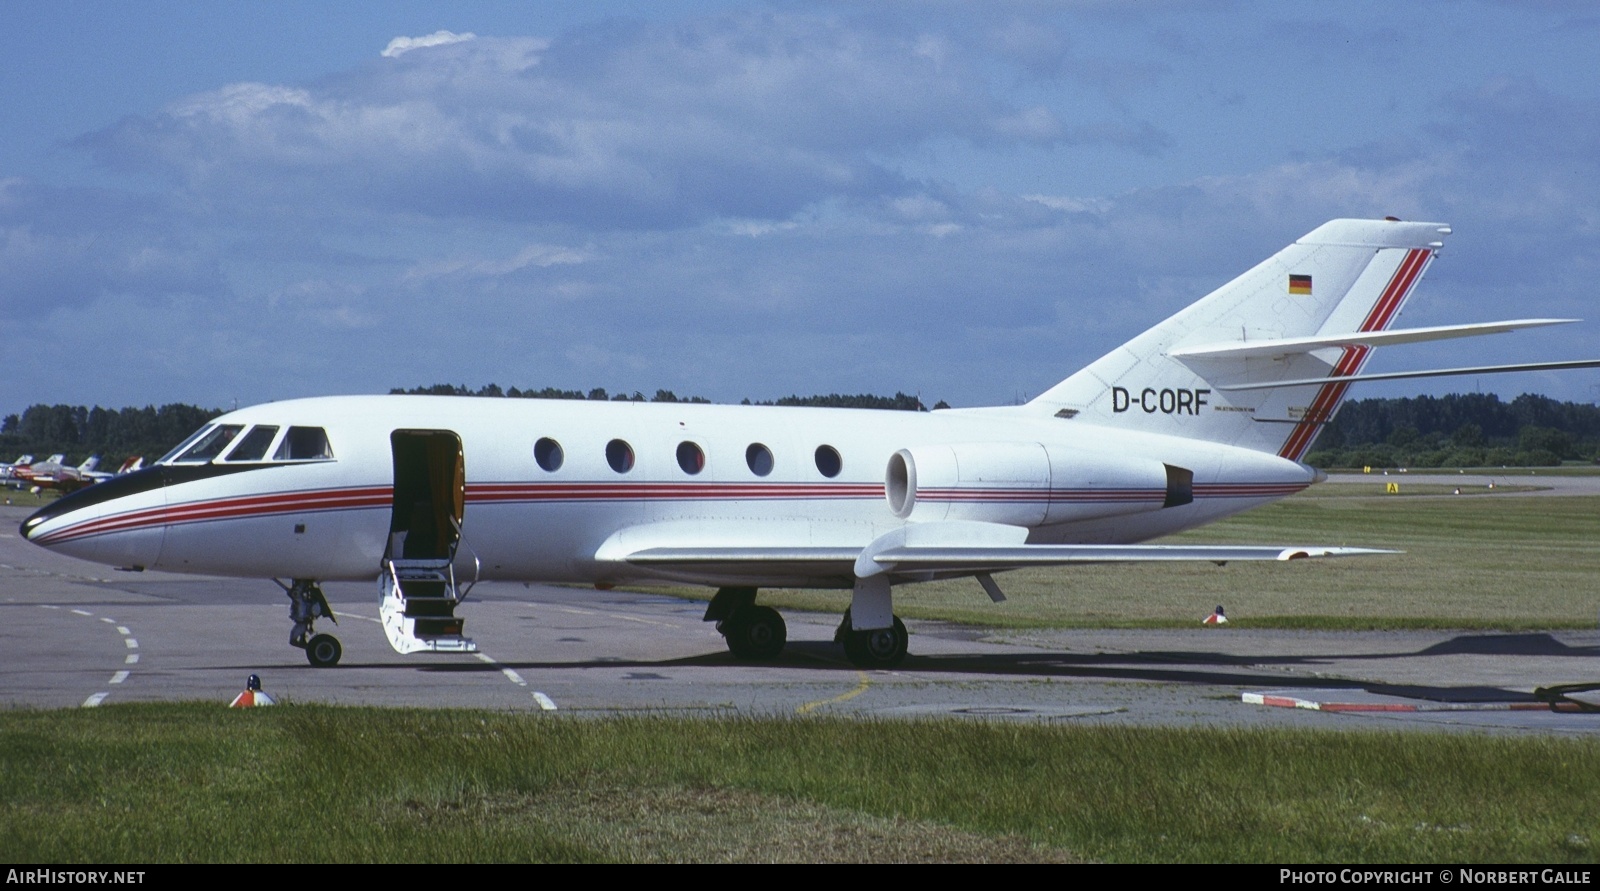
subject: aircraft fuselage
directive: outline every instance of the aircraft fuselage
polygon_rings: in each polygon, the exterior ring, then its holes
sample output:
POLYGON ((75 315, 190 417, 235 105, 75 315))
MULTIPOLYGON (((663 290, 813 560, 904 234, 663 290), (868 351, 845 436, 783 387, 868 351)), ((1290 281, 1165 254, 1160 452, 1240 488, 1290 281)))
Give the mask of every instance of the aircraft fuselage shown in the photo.
POLYGON ((1002 408, 931 412, 412 396, 359 396, 294 400, 238 410, 213 421, 240 437, 257 428, 325 430, 330 457, 229 461, 225 449, 209 460, 184 462, 181 455, 61 499, 29 519, 22 530, 30 540, 73 556, 115 566, 245 577, 347 580, 375 578, 399 515, 397 432, 458 436, 464 485, 461 563, 476 554, 484 579, 612 584, 671 580, 718 584, 849 586, 849 577, 776 565, 767 573, 691 571, 633 566, 620 557, 640 549, 708 541, 759 548, 796 544, 859 550, 890 530, 923 521, 975 520, 1025 526, 1030 544, 1138 542, 1186 529, 1292 494, 1314 482, 1315 472, 1293 461, 1209 442, 1104 428, 1002 408), (1172 497, 1170 468, 1193 474, 1187 498, 1172 497), (890 467, 901 453, 899 492, 890 467), (905 492, 907 460, 912 461, 912 492, 905 492))

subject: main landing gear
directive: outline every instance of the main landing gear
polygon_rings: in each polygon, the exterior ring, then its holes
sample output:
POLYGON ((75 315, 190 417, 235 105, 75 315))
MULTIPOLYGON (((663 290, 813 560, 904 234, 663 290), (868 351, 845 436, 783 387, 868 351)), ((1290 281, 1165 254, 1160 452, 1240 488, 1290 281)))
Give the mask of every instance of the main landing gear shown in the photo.
POLYGON ((891 628, 864 630, 855 629, 852 624, 851 611, 847 609, 835 634, 835 641, 843 644, 847 658, 855 665, 861 668, 889 668, 899 665, 907 654, 908 631, 900 618, 895 616, 891 628))
MULTIPOLYGON (((780 614, 773 608, 755 605, 756 588, 721 588, 709 604, 703 621, 716 621, 716 628, 724 637, 730 652, 738 659, 750 661, 772 661, 780 655, 786 643, 786 626, 780 614)), ((890 627, 866 630, 855 628, 848 608, 833 639, 842 644, 850 662, 861 668, 890 668, 900 664, 906 656, 908 635, 904 622, 894 616, 890 627)))
POLYGON ((712 600, 704 617, 704 621, 715 621, 717 631, 723 635, 730 651, 737 658, 753 661, 771 661, 780 655, 786 643, 786 625, 779 612, 769 607, 755 605, 756 588, 721 588, 712 600))
POLYGON ((289 641, 291 645, 305 650, 308 661, 314 667, 332 667, 338 663, 342 655, 342 644, 331 634, 317 634, 314 629, 316 619, 325 617, 337 624, 337 620, 325 596, 313 579, 295 579, 290 586, 277 581, 291 599, 290 616, 294 624, 289 641))

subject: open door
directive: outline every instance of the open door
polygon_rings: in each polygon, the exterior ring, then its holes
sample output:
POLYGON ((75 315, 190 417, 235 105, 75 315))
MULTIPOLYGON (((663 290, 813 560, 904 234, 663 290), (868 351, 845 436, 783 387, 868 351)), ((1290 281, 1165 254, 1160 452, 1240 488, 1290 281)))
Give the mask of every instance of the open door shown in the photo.
POLYGON ((464 459, 460 437, 450 430, 396 430, 391 434, 394 474, 392 515, 388 550, 384 559, 447 560, 454 558, 464 514, 464 459))

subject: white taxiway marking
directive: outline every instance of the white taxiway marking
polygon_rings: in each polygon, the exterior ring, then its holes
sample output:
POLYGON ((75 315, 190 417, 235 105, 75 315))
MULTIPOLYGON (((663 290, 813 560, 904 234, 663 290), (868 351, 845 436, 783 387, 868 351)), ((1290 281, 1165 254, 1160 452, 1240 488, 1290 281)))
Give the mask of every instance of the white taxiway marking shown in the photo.
MULTIPOLYGON (((479 660, 498 669, 511 682, 523 687, 527 687, 527 682, 515 671, 501 664, 485 653, 481 651, 475 654, 479 660)), ((556 705, 552 699, 540 691, 532 691, 532 697, 542 710, 553 711, 557 709, 556 705)))
MULTIPOLYGON (((680 628, 682 623, 667 622, 615 613, 604 614, 611 618, 643 624, 669 628, 680 628)), ((558 611, 587 616, 601 616, 600 612, 591 610, 569 607, 558 607, 558 611)))
POLYGON ((512 682, 520 686, 526 686, 526 681, 519 676, 515 671, 499 664, 495 659, 480 651, 475 655, 479 660, 485 663, 495 667, 512 682))
MULTIPOLYGON (((139 645, 137 639, 131 636, 131 630, 126 626, 118 625, 112 617, 97 616, 91 611, 75 608, 71 608, 70 612, 84 617, 97 618, 102 622, 114 626, 119 634, 123 636, 125 645, 130 650, 137 650, 139 645)), ((109 690, 90 695, 81 706, 87 708, 99 706, 110 694, 109 690)), ((130 677, 130 671, 125 669, 114 673, 108 681, 109 685, 120 685, 130 677)), ((130 653, 126 655, 124 664, 130 665, 137 664, 140 656, 136 653, 130 653)), ((59 605, 39 604, 44 609, 63 609, 59 605)))

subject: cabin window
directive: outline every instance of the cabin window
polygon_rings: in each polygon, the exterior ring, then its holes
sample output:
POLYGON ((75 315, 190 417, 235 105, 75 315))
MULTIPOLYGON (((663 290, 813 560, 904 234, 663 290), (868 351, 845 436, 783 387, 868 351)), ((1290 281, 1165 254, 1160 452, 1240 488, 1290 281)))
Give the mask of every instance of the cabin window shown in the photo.
POLYGON ((280 428, 274 425, 257 425, 239 439, 238 444, 228 454, 224 460, 229 462, 252 461, 263 461, 280 428))
POLYGON ((324 429, 319 427, 296 427, 292 426, 273 456, 273 460, 326 460, 334 457, 324 429))
POLYGON ((543 437, 536 441, 534 448, 534 455, 537 463, 544 471, 553 472, 559 469, 564 461, 564 451, 558 442, 548 437, 543 437))
POLYGON ((701 472, 705 465, 705 456, 703 450, 695 443, 688 441, 683 441, 677 448, 676 455, 679 466, 686 474, 695 475, 701 472))
POLYGON ((746 451, 746 458, 748 467, 755 475, 763 477, 768 476, 774 469, 774 458, 770 449, 763 444, 755 443, 749 446, 746 451))
POLYGON ((635 459, 633 450, 628 443, 620 439, 613 439, 606 446, 606 458, 610 467, 617 473, 627 473, 633 468, 635 459))
POLYGON ((842 469, 842 459, 839 452, 834 448, 828 445, 820 445, 815 452, 815 463, 818 470, 824 477, 831 478, 838 476, 842 469))
POLYGON ((218 457, 243 429, 243 425, 217 425, 196 440, 193 445, 175 460, 179 463, 206 463, 218 457))

